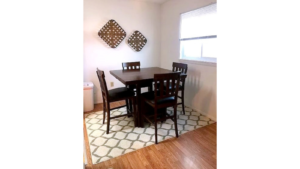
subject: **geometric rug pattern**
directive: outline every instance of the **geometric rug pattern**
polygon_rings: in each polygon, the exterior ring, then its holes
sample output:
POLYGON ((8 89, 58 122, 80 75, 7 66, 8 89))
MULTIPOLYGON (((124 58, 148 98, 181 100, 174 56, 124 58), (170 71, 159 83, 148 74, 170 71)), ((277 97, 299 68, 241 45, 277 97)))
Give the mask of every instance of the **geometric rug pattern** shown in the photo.
MULTIPOLYGON (((98 111, 85 115, 86 128, 91 152, 92 159, 93 165, 110 159, 142 148, 150 145, 155 144, 154 126, 146 123, 144 128, 134 127, 134 122, 132 117, 127 118, 127 116, 114 119, 111 120, 110 125, 110 133, 106 134, 107 123, 102 124, 103 115, 103 111, 98 111)), ((215 122, 198 112, 190 108, 185 106, 185 115, 182 114, 182 109, 181 105, 178 105, 177 110, 177 116, 178 134, 180 135, 189 131, 211 124, 215 122)), ((166 121, 162 123, 158 122, 158 142, 174 137, 175 137, 175 132, 174 123, 171 119, 167 119, 166 121)), ((126 114, 126 110, 124 106, 124 108, 118 109, 111 111, 111 117, 117 115, 126 114)), ((173 114, 173 109, 168 107, 167 111, 169 114, 173 114)))

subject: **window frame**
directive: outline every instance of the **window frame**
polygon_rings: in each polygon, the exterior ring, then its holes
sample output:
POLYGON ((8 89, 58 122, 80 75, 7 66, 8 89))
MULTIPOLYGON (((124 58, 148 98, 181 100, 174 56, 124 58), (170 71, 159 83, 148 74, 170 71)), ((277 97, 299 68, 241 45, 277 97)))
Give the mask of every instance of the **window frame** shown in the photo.
MULTIPOLYGON (((180 21, 179 30, 179 60, 183 62, 190 63, 202 64, 211 66, 215 66, 217 63, 217 58, 211 57, 203 57, 202 51, 203 49, 201 49, 201 56, 200 58, 190 57, 183 57, 181 53, 181 42, 184 41, 194 40, 201 39, 208 39, 217 38, 217 35, 211 35, 195 37, 185 38, 181 38, 181 34, 182 20, 182 14, 183 14, 200 9, 218 3, 213 3, 199 8, 182 13, 180 13, 179 17, 180 21)), ((200 47, 202 48, 202 46, 200 47)))

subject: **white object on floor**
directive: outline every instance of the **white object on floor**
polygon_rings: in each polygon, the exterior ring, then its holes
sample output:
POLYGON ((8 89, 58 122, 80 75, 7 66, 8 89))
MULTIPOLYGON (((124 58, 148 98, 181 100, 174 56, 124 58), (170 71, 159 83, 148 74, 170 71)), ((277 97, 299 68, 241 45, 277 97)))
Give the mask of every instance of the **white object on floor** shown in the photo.
POLYGON ((84 82, 83 86, 84 94, 84 99, 83 97, 84 103, 84 112, 93 110, 94 108, 94 103, 93 90, 93 86, 94 86, 92 82, 84 82))

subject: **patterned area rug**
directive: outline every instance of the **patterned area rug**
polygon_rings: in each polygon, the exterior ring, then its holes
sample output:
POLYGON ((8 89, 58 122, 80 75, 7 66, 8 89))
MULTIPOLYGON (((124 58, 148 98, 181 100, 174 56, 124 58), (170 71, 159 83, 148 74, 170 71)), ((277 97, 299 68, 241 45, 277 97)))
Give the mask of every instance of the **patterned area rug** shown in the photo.
MULTIPOLYGON (((106 130, 107 124, 102 124, 103 115, 103 111, 97 111, 89 114, 85 116, 86 127, 88 136, 92 159, 93 165, 110 159, 142 148, 150 145, 155 144, 154 126, 149 124, 145 124, 145 128, 134 127, 133 117, 123 117, 111 120, 110 125, 110 133, 106 135, 106 130)), ((216 122, 204 116, 198 112, 188 107, 185 107, 186 114, 182 116, 182 107, 178 106, 177 110, 178 120, 177 118, 178 129, 179 135, 216 122)), ((158 142, 174 137, 175 137, 175 133, 174 122, 170 119, 169 119, 162 123, 158 122, 158 142)), ((114 110, 111 112, 112 116, 126 114, 126 108, 122 108, 120 109, 114 110)), ((167 110, 169 114, 172 114, 173 110, 172 108, 168 108, 167 110)))

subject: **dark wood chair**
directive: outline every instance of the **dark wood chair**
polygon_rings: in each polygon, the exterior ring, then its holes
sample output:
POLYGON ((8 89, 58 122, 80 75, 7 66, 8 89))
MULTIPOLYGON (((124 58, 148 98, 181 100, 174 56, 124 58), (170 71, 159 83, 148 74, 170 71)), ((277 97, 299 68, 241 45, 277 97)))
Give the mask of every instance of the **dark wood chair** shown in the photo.
MULTIPOLYGON (((129 70, 140 70, 140 62, 123 62, 122 65, 122 67, 124 71, 129 70)), ((142 84, 141 87, 148 87, 148 91, 152 91, 152 84, 150 83, 144 83, 146 84, 142 84)), ((132 86, 132 88, 135 88, 135 86, 132 86)))
POLYGON ((143 112, 145 112, 145 104, 147 104, 154 108, 154 115, 150 116, 148 116, 144 113, 143 114, 143 119, 145 119, 151 123, 152 124, 153 124, 149 118, 154 116, 155 136, 155 142, 157 145, 157 122, 158 120, 163 121, 170 118, 174 121, 176 137, 178 137, 177 120, 177 100, 179 87, 180 77, 181 72, 172 72, 174 73, 160 74, 155 74, 154 77, 154 91, 149 92, 145 93, 142 93, 142 108, 143 112), (167 113, 163 111, 158 111, 158 109, 166 108, 169 107, 173 107, 174 111, 172 116, 167 113), (165 81, 166 85, 171 87, 165 89, 163 85, 157 85, 159 84, 164 84, 165 81), (162 115, 157 113, 165 113, 162 115), (157 118, 160 117, 160 119, 157 118))
POLYGON ((140 62, 123 62, 122 65, 123 70, 140 70, 140 62))
MULTIPOLYGON (((182 106, 183 114, 185 114, 184 96, 185 82, 186 76, 181 76, 180 83, 182 84, 179 84, 179 91, 181 91, 181 96, 177 95, 179 96, 177 97, 181 99, 181 103, 176 103, 179 105, 181 104, 182 106)), ((187 74, 185 73, 187 73, 188 65, 183 63, 179 63, 173 62, 172 69, 173 72, 179 72, 187 74)), ((165 84, 167 83, 164 84, 165 88, 169 85, 167 85, 165 84)))
MULTIPOLYGON (((134 70, 140 70, 140 62, 124 62, 123 61, 122 66, 123 71, 129 70, 127 71, 134 70)), ((141 84, 141 87, 148 87, 148 91, 152 91, 152 84, 144 83, 146 84, 141 84)), ((126 104, 132 111, 132 104, 130 100, 126 100, 126 104)), ((135 86, 130 86, 128 85, 127 87, 135 92, 136 91, 135 86)))
POLYGON ((129 116, 134 115, 136 111, 135 106, 133 106, 133 110, 130 110, 127 105, 117 107, 113 108, 110 108, 110 103, 113 102, 124 100, 132 100, 134 104, 135 103, 135 99, 134 92, 129 89, 126 87, 122 87, 109 90, 107 90, 107 88, 104 71, 100 70, 99 71, 98 67, 96 72, 100 83, 101 93, 102 91, 103 105, 104 108, 103 113, 103 125, 105 122, 105 115, 107 112, 107 129, 106 133, 109 134, 110 120, 113 119, 125 116, 129 116), (127 114, 115 116, 113 117, 110 116, 110 111, 112 110, 121 108, 127 106, 127 114))

